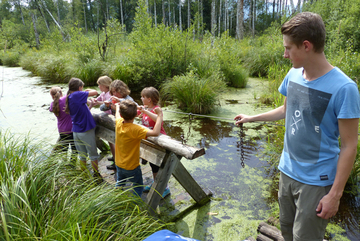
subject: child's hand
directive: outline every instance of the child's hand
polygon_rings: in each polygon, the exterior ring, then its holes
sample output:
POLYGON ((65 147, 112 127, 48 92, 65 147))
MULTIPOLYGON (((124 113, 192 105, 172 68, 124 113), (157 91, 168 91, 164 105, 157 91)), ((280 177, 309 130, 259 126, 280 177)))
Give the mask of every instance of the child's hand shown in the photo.
POLYGON ((159 117, 163 117, 163 113, 161 108, 158 107, 154 109, 154 111, 159 117))
POLYGON ((108 108, 110 107, 111 102, 109 100, 105 100, 107 101, 104 101, 105 106, 108 108))

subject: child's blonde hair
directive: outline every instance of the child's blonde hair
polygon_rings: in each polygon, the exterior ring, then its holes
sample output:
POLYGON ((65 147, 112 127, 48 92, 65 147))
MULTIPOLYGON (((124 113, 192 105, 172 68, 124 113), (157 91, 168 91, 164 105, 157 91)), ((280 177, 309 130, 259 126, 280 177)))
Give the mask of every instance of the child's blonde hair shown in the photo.
POLYGON ((120 113, 121 117, 125 120, 131 120, 135 118, 137 114, 137 107, 136 103, 130 100, 125 100, 120 103, 120 113))
POLYGON ((56 86, 55 86, 50 89, 50 93, 53 98, 53 108, 52 112, 56 115, 54 116, 59 116, 60 111, 59 100, 62 95, 62 91, 60 87, 56 86))
POLYGON ((130 94, 130 91, 127 85, 122 81, 117 79, 118 80, 115 80, 111 83, 109 88, 111 96, 112 94, 113 96, 113 91, 119 92, 123 99, 124 98, 130 94))
POLYGON ((104 86, 109 88, 110 84, 112 83, 112 79, 109 77, 105 75, 106 76, 102 76, 98 78, 97 83, 97 84, 101 85, 100 84, 104 86))
POLYGON ((160 100, 160 96, 159 92, 156 88, 152 87, 148 87, 144 88, 141 92, 141 96, 146 96, 144 97, 150 98, 154 105, 157 105, 160 100))

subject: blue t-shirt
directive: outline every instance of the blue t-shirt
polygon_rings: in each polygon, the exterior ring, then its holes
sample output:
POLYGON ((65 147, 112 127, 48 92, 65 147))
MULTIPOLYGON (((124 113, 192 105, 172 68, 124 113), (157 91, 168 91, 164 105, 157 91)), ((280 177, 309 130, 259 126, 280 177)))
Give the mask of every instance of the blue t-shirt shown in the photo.
POLYGON ((73 124, 72 132, 85 132, 91 129, 95 128, 96 124, 92 115, 87 105, 88 92, 84 91, 75 91, 68 96, 68 103, 70 114, 73 124))
POLYGON ((311 185, 322 186, 332 185, 335 179, 338 157, 340 152, 338 139, 339 135, 338 119, 360 118, 360 108, 359 93, 357 85, 339 69, 335 67, 330 71, 319 78, 312 81, 308 81, 303 78, 303 68, 296 69, 292 68, 284 79, 279 89, 280 93, 287 97, 286 107, 284 147, 279 164, 280 171, 292 178, 302 183, 311 185))

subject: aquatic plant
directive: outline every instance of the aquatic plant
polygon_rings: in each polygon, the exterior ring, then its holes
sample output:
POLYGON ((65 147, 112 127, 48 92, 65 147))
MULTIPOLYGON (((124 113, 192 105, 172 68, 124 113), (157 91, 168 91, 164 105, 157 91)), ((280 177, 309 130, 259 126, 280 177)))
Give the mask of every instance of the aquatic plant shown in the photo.
MULTIPOLYGON (((1 168, 0 217, 0 236, 4 240, 92 240, 142 240, 154 232, 164 227, 164 224, 148 215, 143 202, 135 196, 130 195, 129 190, 115 189, 105 184, 98 186, 92 178, 89 172, 83 172, 69 165, 62 155, 42 156, 41 162, 32 156, 40 151, 32 148, 29 141, 20 141, 11 148, 7 148, 9 142, 2 144, 0 150, 4 160, 17 159, 12 162, 2 162, 1 168), (14 165, 20 171, 9 172, 14 165)), ((0 133, 2 140, 6 140, 8 136, 0 133)))
POLYGON ((225 87, 225 83, 221 77, 217 75, 206 78, 199 78, 199 76, 192 71, 182 76, 176 76, 171 80, 167 81, 162 87, 161 91, 164 97, 173 99, 177 103, 178 107, 184 111, 193 113, 202 114, 207 114, 211 112, 216 106, 217 100, 217 94, 221 92, 225 87))

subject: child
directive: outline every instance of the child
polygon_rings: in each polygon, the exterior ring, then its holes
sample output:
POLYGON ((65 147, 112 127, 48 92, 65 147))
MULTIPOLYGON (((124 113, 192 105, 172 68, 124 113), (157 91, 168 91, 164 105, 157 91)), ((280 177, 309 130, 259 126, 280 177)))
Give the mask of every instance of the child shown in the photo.
MULTIPOLYGON (((157 89, 153 87, 147 87, 142 90, 141 95, 141 99, 144 106, 145 107, 140 107, 137 109, 143 109, 141 114, 142 122, 143 125, 151 129, 153 129, 155 125, 155 121, 157 117, 157 115, 155 111, 157 109, 162 109, 157 105, 160 99, 160 97, 159 93, 157 89), (148 108, 143 108, 146 107, 148 108)), ((150 164, 153 174, 154 181, 155 179, 159 170, 159 167, 151 163, 150 164)), ((170 194, 170 190, 167 186, 162 195, 163 198, 170 194)), ((163 127, 163 122, 161 125, 161 129, 160 133, 167 135, 163 127)), ((152 183, 151 185, 147 185, 144 189, 144 191, 150 191, 152 183)))
POLYGON ((76 150, 73 137, 72 128, 72 121, 70 115, 66 113, 65 112, 66 96, 63 96, 62 92, 60 87, 55 86, 51 88, 50 92, 51 98, 52 96, 53 101, 50 105, 50 107, 49 111, 55 113, 53 114, 57 117, 57 121, 58 131, 60 136, 59 141, 60 147, 59 147, 61 152, 66 152, 68 149, 69 143, 72 151, 73 156, 76 152, 76 150))
MULTIPOLYGON (((126 99, 130 100, 134 102, 133 98, 129 97, 130 91, 128 87, 123 81, 119 80, 115 80, 110 84, 110 88, 109 86, 111 96, 109 100, 110 101, 106 101, 100 106, 100 110, 105 111, 112 111, 114 114, 116 109, 115 104, 121 101, 126 99)), ((112 164, 107 166, 107 169, 112 170, 116 170, 115 162, 112 164)), ((109 161, 114 161, 113 159, 109 159, 109 161)))
POLYGON ((80 79, 76 78, 71 78, 69 82, 69 89, 67 94, 66 103, 66 107, 65 111, 70 114, 73 124, 73 128, 72 128, 75 144, 77 150, 80 155, 81 169, 85 171, 86 165, 86 159, 87 153, 91 161, 94 172, 93 176, 97 179, 98 183, 102 182, 102 178, 98 170, 98 160, 99 156, 97 152, 97 148, 95 138, 95 128, 96 124, 90 111, 87 105, 87 100, 88 96, 94 96, 98 94, 97 90, 88 89, 83 92, 84 83, 80 79))
MULTIPOLYGON (((101 92, 99 96, 96 98, 90 99, 91 102, 89 108, 90 109, 94 106, 103 104, 104 102, 105 101, 110 99, 111 95, 109 90, 112 80, 110 77, 106 76, 102 76, 98 78, 97 83, 99 88, 101 92)), ((106 113, 111 114, 113 113, 109 110, 106 111, 106 113)))
MULTIPOLYGON (((89 108, 90 109, 94 106, 98 105, 102 105, 104 102, 105 101, 110 100, 111 96, 109 89, 112 82, 112 80, 110 77, 106 76, 102 76, 98 78, 97 83, 99 88, 101 92, 101 94, 96 98, 91 99, 91 102, 89 108)), ((114 162, 115 149, 115 145, 114 144, 109 142, 108 145, 109 143, 110 150, 112 154, 112 157, 108 158, 109 161, 113 161, 114 162)), ((109 114, 113 114, 112 113, 111 109, 104 111, 109 114)))
POLYGON ((162 112, 160 108, 156 109, 157 119, 153 131, 133 123, 134 120, 137 115, 137 107, 136 103, 130 100, 125 100, 116 104, 116 125, 115 130, 116 134, 115 141, 115 158, 117 173, 117 178, 116 187, 124 186, 127 179, 135 185, 134 191, 140 198, 143 191, 143 183, 142 174, 139 161, 140 145, 141 139, 145 139, 149 136, 155 136, 159 135, 163 118, 162 112))

